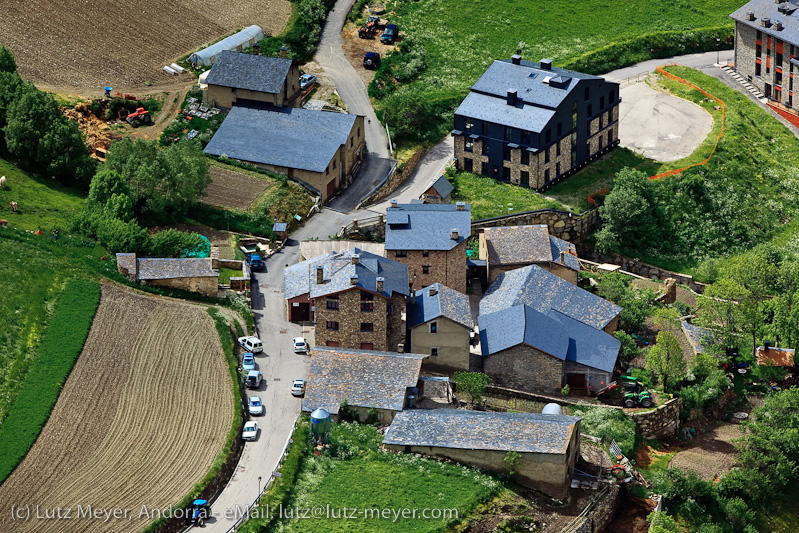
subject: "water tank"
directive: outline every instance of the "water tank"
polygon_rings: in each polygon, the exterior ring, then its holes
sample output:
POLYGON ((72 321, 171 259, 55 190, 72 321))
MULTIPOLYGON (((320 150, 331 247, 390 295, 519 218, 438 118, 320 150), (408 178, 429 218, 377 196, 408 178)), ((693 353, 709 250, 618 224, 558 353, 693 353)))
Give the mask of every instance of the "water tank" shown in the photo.
POLYGON ((542 414, 562 415, 562 410, 560 405, 555 403, 546 404, 542 410, 542 414))
POLYGON ((320 407, 310 414, 311 432, 315 441, 327 442, 330 430, 330 413, 320 407))

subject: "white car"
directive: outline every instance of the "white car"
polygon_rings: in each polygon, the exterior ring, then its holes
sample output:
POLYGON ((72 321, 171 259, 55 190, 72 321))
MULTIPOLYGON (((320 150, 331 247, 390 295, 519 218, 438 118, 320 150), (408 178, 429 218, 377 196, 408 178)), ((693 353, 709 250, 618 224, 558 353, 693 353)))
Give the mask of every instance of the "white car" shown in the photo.
POLYGON ((293 339, 293 348, 295 353, 308 353, 308 347, 307 340, 303 337, 298 337, 293 339))
POLYGON ((248 406, 249 414, 254 416, 258 416, 263 414, 263 405, 260 396, 251 396, 248 400, 248 406))
POLYGON ((291 395, 299 397, 304 396, 305 392, 306 384, 306 380, 302 379, 294 380, 291 389, 291 395))
POLYGON ((256 369, 255 359, 253 354, 248 352, 243 355, 242 360, 242 370, 248 372, 256 369))
POLYGON ((243 427, 242 436, 243 440, 248 441, 253 441, 256 439, 258 432, 258 426, 257 422, 251 421, 247 421, 243 427))
POLYGON ((256 337, 252 336, 247 336, 238 338, 238 343, 247 351, 253 353, 261 353, 263 350, 263 346, 261 340, 256 337))

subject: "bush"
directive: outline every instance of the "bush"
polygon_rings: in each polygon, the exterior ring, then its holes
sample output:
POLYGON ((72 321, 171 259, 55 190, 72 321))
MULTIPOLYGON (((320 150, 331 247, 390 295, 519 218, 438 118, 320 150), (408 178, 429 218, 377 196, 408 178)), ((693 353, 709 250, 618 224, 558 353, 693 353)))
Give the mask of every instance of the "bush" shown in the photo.
POLYGON ((575 410, 573 415, 583 417, 581 424, 581 431, 586 434, 610 440, 615 440, 624 455, 629 457, 632 453, 635 445, 635 423, 626 416, 621 410, 606 408, 591 408, 587 410, 575 410))

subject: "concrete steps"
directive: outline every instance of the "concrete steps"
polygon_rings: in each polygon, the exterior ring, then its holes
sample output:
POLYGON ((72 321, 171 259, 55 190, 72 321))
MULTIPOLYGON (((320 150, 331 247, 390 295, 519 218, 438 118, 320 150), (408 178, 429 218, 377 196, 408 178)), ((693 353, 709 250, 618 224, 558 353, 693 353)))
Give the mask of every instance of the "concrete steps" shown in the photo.
POLYGON ((738 82, 762 103, 767 104, 768 100, 760 90, 739 74, 730 66, 725 65, 720 68, 738 82))

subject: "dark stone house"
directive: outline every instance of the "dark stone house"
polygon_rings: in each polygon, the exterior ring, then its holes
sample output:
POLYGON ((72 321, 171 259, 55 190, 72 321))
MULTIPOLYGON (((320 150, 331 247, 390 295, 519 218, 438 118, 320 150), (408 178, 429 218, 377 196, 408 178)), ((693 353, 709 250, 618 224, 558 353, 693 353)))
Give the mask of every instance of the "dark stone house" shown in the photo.
POLYGON ((472 87, 470 92, 455 112, 453 131, 457 168, 541 191, 568 177, 592 160, 613 148, 618 142, 619 85, 599 77, 554 67, 549 59, 534 64, 515 55, 509 60, 495 61, 472 87))

